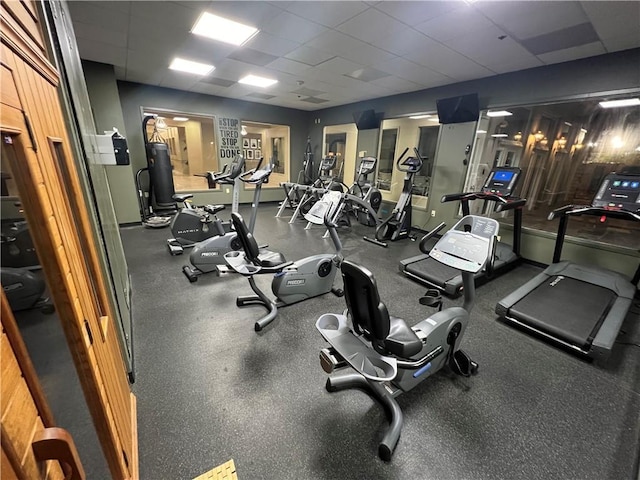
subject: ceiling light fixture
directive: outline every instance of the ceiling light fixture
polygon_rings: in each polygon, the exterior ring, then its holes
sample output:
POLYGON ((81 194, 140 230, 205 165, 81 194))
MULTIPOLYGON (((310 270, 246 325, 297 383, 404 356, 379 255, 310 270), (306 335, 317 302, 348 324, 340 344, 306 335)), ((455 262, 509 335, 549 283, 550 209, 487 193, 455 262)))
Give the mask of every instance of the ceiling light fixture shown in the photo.
POLYGON ((192 29, 191 33, 209 38, 234 45, 241 46, 256 35, 259 31, 257 28, 242 24, 207 12, 203 12, 198 19, 192 29))
POLYGON ((431 115, 425 114, 423 115, 417 115, 409 116, 410 119, 418 120, 419 119, 423 119, 431 117, 431 115))
POLYGON ((267 87, 272 85, 278 82, 278 80, 270 79, 254 75, 248 75, 237 81, 239 83, 253 86, 262 87, 267 87))
POLYGON ((173 117, 174 122, 175 121, 184 122, 189 120, 189 118, 185 117, 175 116, 177 117, 173 117))
POLYGON ((513 114, 510 112, 505 110, 501 110, 499 111, 487 111, 487 116, 490 117, 497 117, 510 116, 513 114))
POLYGON ((498 133, 490 135, 495 138, 503 138, 508 137, 508 134, 504 133, 498 133))
POLYGON ((636 106, 640 105, 640 98, 630 98, 626 99, 623 99, 599 102, 599 105, 603 108, 613 108, 631 106, 636 106))
POLYGON ((155 126, 160 129, 164 129, 168 128, 168 127, 165 121, 164 117, 157 117, 155 126))
POLYGON ((246 136, 247 134, 248 133, 245 125, 242 125, 241 130, 241 134, 242 136, 246 136))
POLYGON ((213 71, 215 68, 213 65, 205 64, 184 59, 176 57, 174 58, 169 67, 169 69, 200 75, 206 75, 213 71))
POLYGON ((476 134, 484 134, 488 132, 485 130, 477 130, 476 134))

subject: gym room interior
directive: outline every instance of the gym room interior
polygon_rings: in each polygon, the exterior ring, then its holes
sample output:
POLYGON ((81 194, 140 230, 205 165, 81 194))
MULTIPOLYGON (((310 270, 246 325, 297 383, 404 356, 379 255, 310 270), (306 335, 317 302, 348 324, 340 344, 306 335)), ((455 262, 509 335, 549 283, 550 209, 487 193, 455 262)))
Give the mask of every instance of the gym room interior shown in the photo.
POLYGON ((2 478, 147 479, 640 479, 640 1, 133 1, 7 0, 0 9, 1 61, 2 376, 1 380, 2 478))

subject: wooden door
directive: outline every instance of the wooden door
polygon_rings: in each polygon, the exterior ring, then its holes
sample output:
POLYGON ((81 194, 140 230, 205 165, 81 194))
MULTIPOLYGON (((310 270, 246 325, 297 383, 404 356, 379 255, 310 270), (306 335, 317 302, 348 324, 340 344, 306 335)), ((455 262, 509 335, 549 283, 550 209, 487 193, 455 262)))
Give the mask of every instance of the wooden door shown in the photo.
POLYGON ((107 294, 109 286, 99 265, 98 253, 70 148, 58 91, 59 75, 47 58, 47 51, 38 12, 29 1, 2 2, 0 13, 1 50, 0 123, 2 156, 8 161, 18 189, 33 240, 72 355, 92 418, 113 478, 137 478, 138 465, 135 397, 131 392, 114 322, 114 314, 107 294))

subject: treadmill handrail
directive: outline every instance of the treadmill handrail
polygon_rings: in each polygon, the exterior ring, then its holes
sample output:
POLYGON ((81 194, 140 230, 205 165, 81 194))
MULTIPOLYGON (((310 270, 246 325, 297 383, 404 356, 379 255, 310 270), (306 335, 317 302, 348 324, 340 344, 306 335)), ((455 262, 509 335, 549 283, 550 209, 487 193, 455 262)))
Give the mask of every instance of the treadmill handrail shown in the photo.
POLYGON ((602 207, 584 206, 566 205, 551 212, 548 217, 548 220, 552 220, 558 217, 565 216, 576 216, 583 215, 602 216, 633 221, 640 221, 640 210, 635 212, 619 209, 611 209, 602 207))
POLYGON ((441 199, 441 203, 445 203, 458 200, 462 201, 467 200, 474 200, 478 199, 483 200, 494 201, 501 205, 504 205, 503 210, 521 207, 526 203, 526 199, 517 198, 512 196, 508 197, 486 192, 461 192, 463 193, 447 194, 443 195, 441 199))

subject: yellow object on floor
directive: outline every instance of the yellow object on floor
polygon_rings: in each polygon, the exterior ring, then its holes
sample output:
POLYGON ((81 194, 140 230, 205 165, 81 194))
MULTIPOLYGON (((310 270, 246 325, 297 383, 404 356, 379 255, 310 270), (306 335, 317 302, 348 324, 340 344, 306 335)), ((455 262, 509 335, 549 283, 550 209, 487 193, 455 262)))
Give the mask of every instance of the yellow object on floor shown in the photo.
POLYGON ((236 468, 233 459, 232 459, 227 462, 221 465, 216 467, 209 471, 199 476, 194 478, 193 480, 238 480, 236 473, 236 468))

